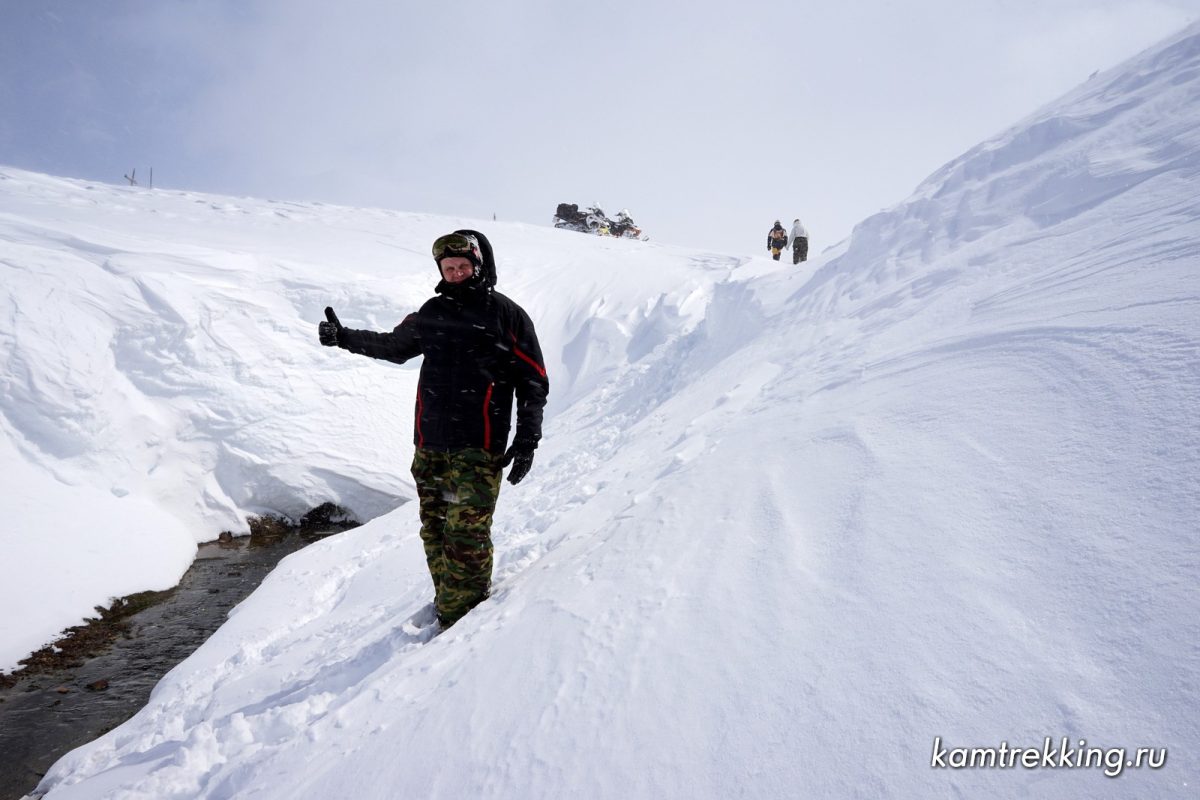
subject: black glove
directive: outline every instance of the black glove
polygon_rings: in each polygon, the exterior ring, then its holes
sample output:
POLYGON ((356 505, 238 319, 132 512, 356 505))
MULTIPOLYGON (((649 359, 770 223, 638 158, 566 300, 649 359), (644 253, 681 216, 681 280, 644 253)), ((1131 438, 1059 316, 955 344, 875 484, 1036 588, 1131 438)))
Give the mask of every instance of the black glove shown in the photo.
POLYGON ((520 442, 514 442, 508 449, 504 455, 500 465, 502 469, 512 464, 512 468, 507 479, 511 484, 516 485, 527 475, 532 465, 535 450, 535 446, 520 442))
POLYGON ((319 339, 321 344, 325 346, 339 346, 341 334, 343 327, 331 307, 326 307, 325 312, 328 321, 320 322, 318 328, 319 339))

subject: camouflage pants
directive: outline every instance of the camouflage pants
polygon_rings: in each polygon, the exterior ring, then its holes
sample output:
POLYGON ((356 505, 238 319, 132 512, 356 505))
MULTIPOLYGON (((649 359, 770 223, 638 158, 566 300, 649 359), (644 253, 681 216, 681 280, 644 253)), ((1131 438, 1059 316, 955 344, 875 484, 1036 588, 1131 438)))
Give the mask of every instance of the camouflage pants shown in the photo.
POLYGON ((447 452, 417 448, 411 470, 417 487, 422 526, 420 532, 434 586, 437 615, 444 628, 450 626, 489 595, 493 554, 490 531, 501 480, 500 457, 480 448, 447 452))

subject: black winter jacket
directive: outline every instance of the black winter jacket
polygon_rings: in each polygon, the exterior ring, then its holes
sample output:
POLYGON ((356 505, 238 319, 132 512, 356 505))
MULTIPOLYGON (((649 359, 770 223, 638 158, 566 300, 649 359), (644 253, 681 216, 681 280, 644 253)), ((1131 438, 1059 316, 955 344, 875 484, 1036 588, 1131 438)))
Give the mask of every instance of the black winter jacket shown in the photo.
POLYGON ((446 451, 480 447, 497 454, 505 452, 510 431, 514 394, 517 402, 515 442, 534 448, 541 437, 543 413, 549 390, 548 379, 534 325, 525 311, 509 298, 478 282, 454 285, 441 281, 436 295, 389 333, 343 329, 339 335, 339 346, 352 352, 401 364, 416 356, 423 355, 416 404, 414 442, 419 447, 446 451))

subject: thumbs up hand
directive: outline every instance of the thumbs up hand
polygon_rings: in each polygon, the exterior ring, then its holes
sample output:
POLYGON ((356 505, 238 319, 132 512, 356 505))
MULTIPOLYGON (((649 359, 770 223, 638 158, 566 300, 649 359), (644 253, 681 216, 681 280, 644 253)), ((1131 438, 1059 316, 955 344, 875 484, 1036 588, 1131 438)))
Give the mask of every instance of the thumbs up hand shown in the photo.
POLYGON ((339 346, 340 342, 340 337, 343 327, 335 313, 331 307, 327 307, 325 310, 327 321, 320 322, 318 326, 318 332, 320 343, 325 346, 339 346))

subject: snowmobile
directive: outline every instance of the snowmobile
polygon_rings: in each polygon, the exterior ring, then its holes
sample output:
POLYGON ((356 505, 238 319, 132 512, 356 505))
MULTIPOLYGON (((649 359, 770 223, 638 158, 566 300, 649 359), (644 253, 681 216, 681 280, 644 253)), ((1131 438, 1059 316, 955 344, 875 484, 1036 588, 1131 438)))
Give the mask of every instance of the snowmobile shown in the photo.
POLYGON ((641 229, 635 224, 628 210, 623 208, 617 215, 617 219, 610 225, 610 235, 625 238, 644 240, 649 239, 643 235, 641 229))
POLYGON ((609 221, 603 211, 597 206, 593 206, 580 210, 576 204, 559 203, 554 218, 554 227, 559 228, 594 234, 599 234, 600 229, 608 225, 609 221))
POLYGON ((618 214, 616 220, 609 219, 603 210, 597 205, 592 205, 581 210, 576 204, 560 203, 557 207, 553 221, 554 227, 569 230, 603 236, 611 236, 644 240, 648 239, 635 224, 628 210, 623 208, 618 214))

